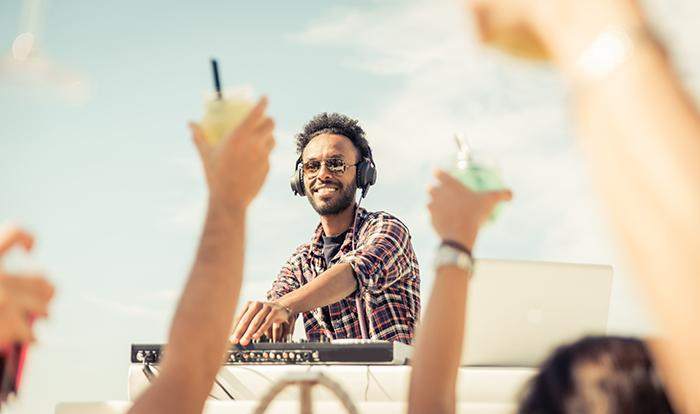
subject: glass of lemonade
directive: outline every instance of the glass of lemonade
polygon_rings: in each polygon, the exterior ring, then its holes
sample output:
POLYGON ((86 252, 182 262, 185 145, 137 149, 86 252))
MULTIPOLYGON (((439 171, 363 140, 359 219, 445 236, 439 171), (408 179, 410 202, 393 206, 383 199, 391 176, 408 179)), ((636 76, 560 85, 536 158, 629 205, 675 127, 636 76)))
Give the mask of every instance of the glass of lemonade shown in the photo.
MULTIPOLYGON (((456 161, 449 172, 464 185, 474 191, 487 191, 500 190, 505 188, 503 183, 500 169, 497 163, 492 159, 484 155, 474 151, 468 144, 462 134, 455 134, 455 138, 457 142, 458 146, 456 161)), ((499 203, 494 210, 489 218, 489 222, 493 222, 501 212, 502 207, 502 203, 499 203)))
POLYGON ((201 125, 207 140, 211 145, 217 145, 224 137, 233 132, 238 125, 244 120, 252 108, 254 104, 252 97, 252 91, 243 89, 236 89, 224 93, 220 96, 217 94, 212 94, 206 98, 205 108, 205 112, 201 121, 201 125))

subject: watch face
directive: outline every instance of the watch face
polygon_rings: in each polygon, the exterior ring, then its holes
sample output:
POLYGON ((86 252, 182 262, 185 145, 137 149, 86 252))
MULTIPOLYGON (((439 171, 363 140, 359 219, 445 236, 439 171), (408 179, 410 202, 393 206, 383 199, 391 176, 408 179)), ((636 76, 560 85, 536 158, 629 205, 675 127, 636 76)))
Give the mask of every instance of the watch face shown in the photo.
POLYGON ((472 260, 469 255, 448 245, 441 245, 438 249, 435 261, 435 270, 443 266, 454 266, 467 271, 471 271, 472 267, 472 260))

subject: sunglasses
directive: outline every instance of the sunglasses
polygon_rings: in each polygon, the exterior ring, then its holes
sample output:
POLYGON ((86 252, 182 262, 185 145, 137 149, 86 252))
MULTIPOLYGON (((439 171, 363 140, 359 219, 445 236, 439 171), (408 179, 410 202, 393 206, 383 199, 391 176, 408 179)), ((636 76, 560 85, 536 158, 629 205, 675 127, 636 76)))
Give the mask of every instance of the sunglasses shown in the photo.
POLYGON ((345 160, 341 158, 332 158, 321 161, 317 160, 311 160, 306 162, 302 164, 304 174, 308 177, 312 177, 316 176, 319 172, 322 164, 325 165, 326 169, 335 175, 341 175, 350 167, 358 165, 360 163, 352 164, 347 164, 345 160))

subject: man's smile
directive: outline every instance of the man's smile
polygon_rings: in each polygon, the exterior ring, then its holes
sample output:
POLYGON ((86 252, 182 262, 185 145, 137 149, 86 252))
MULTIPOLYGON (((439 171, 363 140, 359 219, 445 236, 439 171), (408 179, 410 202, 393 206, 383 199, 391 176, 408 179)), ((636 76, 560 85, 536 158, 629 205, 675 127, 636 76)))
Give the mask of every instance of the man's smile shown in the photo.
POLYGON ((323 184, 314 188, 313 192, 318 195, 322 197, 326 196, 330 196, 336 194, 339 190, 338 186, 330 184, 323 184))

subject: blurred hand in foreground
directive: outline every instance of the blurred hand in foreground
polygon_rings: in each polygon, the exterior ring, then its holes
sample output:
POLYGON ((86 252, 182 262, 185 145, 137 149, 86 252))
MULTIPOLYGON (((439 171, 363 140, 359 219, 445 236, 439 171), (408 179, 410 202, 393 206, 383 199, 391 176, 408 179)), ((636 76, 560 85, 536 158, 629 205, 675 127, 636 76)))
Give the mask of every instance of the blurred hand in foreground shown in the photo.
POLYGON ((477 31, 482 41, 516 56, 534 59, 550 59, 559 64, 567 66, 604 30, 610 27, 635 27, 645 25, 640 7, 635 0, 467 0, 466 4, 476 21, 477 31))
MULTIPOLYGON (((33 342, 35 338, 30 324, 34 318, 43 318, 48 316, 48 306, 54 294, 54 287, 39 273, 11 273, 5 270, 0 262, 0 347, 15 342, 33 342)), ((0 259, 15 246, 19 246, 28 251, 32 249, 34 242, 33 237, 25 231, 15 226, 9 226, 0 231, 0 259)))
POLYGON ((508 190, 476 192, 463 185, 456 179, 441 169, 435 172, 437 183, 428 189, 430 200, 428 206, 431 216, 432 225, 441 239, 456 242, 470 250, 472 249, 480 227, 487 221, 491 213, 499 202, 511 200, 513 194, 508 190))
POLYGON ((246 208, 258 193, 264 182, 269 170, 269 155, 275 144, 273 135, 274 121, 265 113, 268 102, 267 97, 262 97, 245 119, 230 135, 214 146, 207 141, 200 126, 195 123, 190 123, 194 142, 200 155, 210 193, 210 201, 222 203, 229 208, 246 208))

